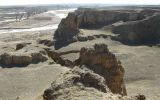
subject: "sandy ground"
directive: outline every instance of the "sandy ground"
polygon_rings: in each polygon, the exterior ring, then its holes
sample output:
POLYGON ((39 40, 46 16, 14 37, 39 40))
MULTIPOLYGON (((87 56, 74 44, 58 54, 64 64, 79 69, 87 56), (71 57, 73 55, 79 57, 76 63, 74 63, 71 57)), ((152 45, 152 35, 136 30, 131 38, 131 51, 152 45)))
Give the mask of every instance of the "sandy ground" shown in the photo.
POLYGON ((69 69, 65 68, 67 67, 62 67, 59 65, 49 65, 41 63, 40 63, 36 65, 30 65, 24 68, 8 68, 0 69, 0 100, 37 100, 35 99, 39 100, 38 98, 42 95, 44 90, 49 87, 53 80, 54 80, 60 76, 62 72, 64 72, 69 69), (18 98, 20 99, 17 99, 18 98))
MULTIPOLYGON (((128 93, 128 95, 134 95, 138 93, 144 94, 147 98, 147 100, 159 100, 160 96, 160 85, 159 87, 160 81, 160 73, 159 75, 160 67, 160 48, 155 46, 151 47, 145 46, 132 46, 124 45, 119 42, 111 40, 110 38, 106 39, 104 39, 100 38, 95 40, 84 42, 76 42, 68 45, 68 46, 60 48, 59 51, 79 50, 82 47, 88 47, 93 45, 96 43, 103 43, 107 44, 111 52, 113 52, 122 63, 124 67, 126 72, 125 76, 125 80, 128 93)), ((68 68, 60 66, 61 65, 48 65, 48 63, 41 63, 37 64, 32 64, 28 66, 21 68, 16 67, 14 68, 1 68, 0 66, 0 100, 41 100, 41 95, 45 89, 49 87, 52 81, 59 77, 60 74, 68 70, 68 68)), ((0 52, 3 51, 11 50, 11 51, 15 49, 15 44, 20 42, 27 41, 35 42, 36 39, 43 38, 52 39, 54 31, 55 30, 44 30, 46 31, 26 32, 14 33, 4 34, 0 34, 0 52)), ((105 34, 109 35, 113 33, 110 33, 106 32, 102 30, 82 30, 85 36, 86 35, 105 34)), ((62 56, 67 59, 74 60, 79 57, 77 56, 80 55, 76 53, 72 53, 70 54, 62 56)))

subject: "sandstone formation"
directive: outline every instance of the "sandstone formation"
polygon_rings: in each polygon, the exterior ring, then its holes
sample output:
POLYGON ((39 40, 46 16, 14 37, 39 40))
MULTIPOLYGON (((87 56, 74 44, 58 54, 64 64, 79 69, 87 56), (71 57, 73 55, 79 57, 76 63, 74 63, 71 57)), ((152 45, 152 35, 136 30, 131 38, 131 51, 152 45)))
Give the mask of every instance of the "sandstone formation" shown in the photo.
POLYGON ((51 87, 45 90, 43 95, 43 99, 46 100, 76 100, 126 100, 145 100, 145 96, 141 95, 138 95, 134 97, 125 96, 127 95, 124 82, 123 79, 124 74, 124 70, 120 63, 111 52, 108 51, 107 45, 103 44, 97 44, 92 48, 82 48, 80 52, 80 56, 78 60, 75 61, 75 67, 69 71, 63 74, 62 75, 59 79, 55 80, 51 85, 51 87))
POLYGON ((158 14, 159 15, 154 15, 143 20, 131 22, 128 22, 118 26, 115 26, 113 29, 113 33, 118 34, 119 34, 118 38, 116 39, 123 42, 124 43, 129 44, 129 43, 134 45, 135 44, 149 44, 160 43, 160 28, 159 30, 160 22, 160 15, 158 14))
POLYGON ((48 58, 44 55, 39 52, 35 53, 37 52, 33 53, 28 54, 30 53, 27 54, 15 53, 5 53, 0 55, 0 64, 7 66, 5 67, 10 66, 22 66, 27 65, 33 63, 43 62, 47 60, 48 58))
MULTIPOLYGON (((90 87, 94 87, 100 90, 101 91, 107 92, 110 90, 106 87, 105 82, 105 81, 103 77, 101 77, 97 74, 92 73, 92 71, 87 69, 87 68, 83 70, 82 69, 78 67, 74 67, 73 69, 65 74, 59 79, 52 83, 51 88, 46 90, 44 93, 43 98, 44 96, 44 100, 50 100, 54 99, 57 100, 59 95, 63 95, 60 93, 59 94, 60 90, 63 94, 63 90, 65 92, 71 92, 73 87, 77 88, 77 90, 82 88, 85 88, 85 86, 90 87)), ((65 98, 69 100, 70 97, 70 100, 72 100, 70 96, 69 98, 65 98)), ((66 95, 67 97, 67 94, 66 95)))
POLYGON ((52 83, 50 88, 45 90, 43 95, 43 99, 46 100, 145 100, 145 96, 141 95, 133 96, 135 97, 124 96, 116 94, 113 94, 105 84, 105 79, 101 76, 95 73, 91 70, 84 66, 80 66, 82 67, 75 67, 71 70, 68 72, 64 74, 58 79, 52 83))
POLYGON ((76 64, 81 65, 85 65, 89 68, 91 69, 96 73, 104 77, 106 81, 106 83, 110 90, 114 93, 123 95, 127 95, 125 86, 123 78, 124 74, 124 69, 121 65, 120 61, 117 60, 114 54, 113 54, 108 50, 107 45, 103 44, 96 44, 95 43, 94 48, 82 48, 80 52, 80 56, 78 60, 76 60, 76 64))
POLYGON ((80 9, 75 12, 76 13, 78 17, 77 18, 78 26, 81 28, 96 27, 100 27, 114 23, 118 21, 130 21, 139 20, 143 18, 145 16, 143 16, 138 13, 140 13, 139 11, 135 11, 133 10, 129 11, 121 10, 122 11, 116 10, 98 10, 92 9, 86 10, 80 9))
POLYGON ((113 10, 99 9, 101 10, 93 9, 79 8, 79 9, 75 11, 75 12, 77 16, 77 23, 79 28, 86 28, 99 26, 102 27, 106 25, 109 25, 119 21, 124 21, 122 22, 131 21, 135 21, 145 19, 145 18, 153 15, 157 13, 160 13, 160 10, 158 9, 147 9, 143 8, 139 9, 132 9, 124 10, 126 9, 117 10, 113 10))
POLYGON ((69 13, 67 17, 64 19, 62 19, 59 25, 57 30, 55 31, 54 38, 56 40, 55 44, 58 48, 59 45, 67 44, 68 43, 75 42, 77 37, 79 33, 79 28, 85 28, 95 26, 102 26, 110 24, 121 20, 125 21, 130 20, 136 20, 140 18, 138 15, 138 12, 135 12, 136 16, 137 17, 132 18, 130 17, 132 13, 131 13, 124 11, 115 11, 97 10, 84 10, 80 9, 72 13, 69 13))
POLYGON ((54 37, 57 41, 58 42, 63 42, 61 43, 66 42, 72 42, 72 38, 77 35, 79 31, 77 23, 77 17, 75 13, 69 13, 67 17, 64 19, 62 19, 59 25, 57 30, 56 31, 54 35, 54 37))
MULTIPOLYGON (((62 57, 61 56, 66 54, 73 53, 77 53, 80 51, 74 50, 63 52, 57 52, 48 47, 43 46, 39 45, 40 46, 36 45, 38 46, 33 45, 29 45, 27 46, 26 46, 18 50, 18 48, 16 51, 12 52, 7 52, 7 53, 5 52, 0 54, 0 65, 2 65, 4 67, 10 67, 21 66, 25 66, 31 64, 39 63, 40 62, 44 62, 48 60, 50 63, 51 64, 55 63, 59 64, 63 66, 69 67, 73 67, 74 66, 74 62, 71 61, 67 59, 65 59, 62 57)), ((17 45, 16 46, 17 48, 17 45)))
POLYGON ((14 54, 12 55, 7 53, 3 53, 5 54, 0 55, 0 64, 7 65, 26 65, 31 63, 32 62, 32 58, 31 55, 18 55, 14 54))
POLYGON ((0 65, 4 66, 5 67, 20 66, 25 66, 32 63, 44 62, 44 61, 48 60, 48 56, 46 52, 43 48, 40 48, 32 46, 28 46, 24 47, 19 50, 16 48, 18 51, 12 52, 7 52, 7 53, 5 52, 0 54, 0 65))
MULTIPOLYGON (((101 10, 93 9, 81 8, 72 13, 69 13, 67 17, 64 20, 63 18, 61 22, 58 27, 58 28, 55 32, 54 36, 55 42, 55 48, 58 49, 62 46, 64 46, 72 42, 76 42, 78 40, 82 41, 86 41, 86 39, 85 37, 81 37, 79 36, 80 34, 79 28, 99 28, 107 25, 111 25, 112 27, 112 24, 120 21, 124 22, 133 21, 141 22, 143 20, 157 13, 160 13, 160 10, 152 9, 145 9, 141 8, 141 10, 113 10, 99 9, 101 10)), ((151 25, 152 27, 156 28, 152 23, 151 25)), ((152 34, 153 32, 149 33, 152 34)), ((144 29, 143 26, 142 29, 144 29)), ((132 33, 133 35, 135 34, 133 33, 132 33)), ((147 28, 146 26, 145 28, 147 28)), ((153 28, 152 30, 154 30, 153 28)))

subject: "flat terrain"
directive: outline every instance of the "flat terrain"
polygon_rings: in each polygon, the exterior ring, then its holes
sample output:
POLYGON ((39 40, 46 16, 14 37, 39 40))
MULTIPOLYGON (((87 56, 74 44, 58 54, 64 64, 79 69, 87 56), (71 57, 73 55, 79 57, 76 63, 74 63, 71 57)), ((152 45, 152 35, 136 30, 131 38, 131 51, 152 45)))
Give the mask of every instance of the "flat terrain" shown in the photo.
POLYGON ((39 100, 39 99, 43 93, 44 90, 49 87, 53 80, 57 79, 60 75, 62 73, 68 70, 68 69, 59 65, 49 65, 41 63, 40 63, 36 65, 30 65, 25 68, 8 68, 0 69, 0 78, 1 76, 0 83, 1 88, 0 90, 0 94, 1 100, 39 100))

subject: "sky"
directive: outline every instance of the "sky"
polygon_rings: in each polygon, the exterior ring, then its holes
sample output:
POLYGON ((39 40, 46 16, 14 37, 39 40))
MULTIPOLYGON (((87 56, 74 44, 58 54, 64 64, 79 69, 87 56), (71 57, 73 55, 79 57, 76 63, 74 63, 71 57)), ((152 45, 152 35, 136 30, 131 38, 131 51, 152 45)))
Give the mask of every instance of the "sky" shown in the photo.
POLYGON ((0 0, 0 6, 9 5, 20 5, 35 4, 61 4, 66 3, 64 4, 71 3, 77 3, 75 4, 82 3, 95 3, 110 4, 137 4, 135 5, 139 4, 142 5, 140 4, 151 5, 156 5, 160 4, 160 0, 0 0))

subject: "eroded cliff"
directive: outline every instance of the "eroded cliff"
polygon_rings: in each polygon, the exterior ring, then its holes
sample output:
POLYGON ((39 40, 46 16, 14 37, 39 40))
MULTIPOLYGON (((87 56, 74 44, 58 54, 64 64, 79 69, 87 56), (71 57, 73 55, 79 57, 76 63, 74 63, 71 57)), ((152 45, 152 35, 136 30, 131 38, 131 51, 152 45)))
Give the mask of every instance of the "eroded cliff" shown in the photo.
POLYGON ((124 76, 124 69, 121 65, 120 61, 116 59, 115 55, 110 52, 109 51, 107 45, 103 44, 95 44, 93 48, 82 48, 80 52, 80 57, 74 62, 76 66, 72 69, 64 74, 57 80, 52 83, 50 88, 45 90, 43 96, 44 100, 73 100, 75 99, 80 100, 84 99, 85 100, 113 100, 145 100, 145 96, 141 95, 140 95, 133 97, 126 96, 127 94, 123 78, 124 76))
MULTIPOLYGON (((146 34, 146 37, 150 36, 147 34, 154 34, 151 36, 157 37, 159 37, 159 35, 157 36, 157 32, 158 28, 157 29, 158 24, 157 22, 159 22, 158 18, 153 17, 148 20, 150 21, 145 21, 150 17, 154 15, 155 14, 160 13, 160 10, 151 9, 131 10, 109 10, 103 9, 99 10, 95 9, 83 9, 81 8, 72 13, 69 13, 67 17, 64 20, 63 18, 61 22, 58 27, 58 28, 54 34, 55 46, 56 49, 61 48, 60 47, 79 40, 78 36, 82 33, 78 30, 81 28, 99 28, 104 26, 109 25, 113 27, 115 25, 111 25, 117 22, 122 21, 123 23, 127 22, 134 24, 134 26, 130 24, 126 24, 121 26, 116 26, 119 28, 114 28, 114 33, 121 34, 125 34, 122 36, 126 35, 126 31, 133 34, 129 35, 128 40, 132 40, 132 36, 136 42, 143 41, 145 42, 145 39, 140 37, 144 37, 142 36, 138 37, 139 39, 140 40, 136 39, 137 33, 144 34, 146 34), (122 26, 124 27, 125 26, 127 28, 121 28, 122 26), (143 30, 146 28, 147 28, 147 30, 143 30), (142 23, 143 24, 138 24, 138 23, 142 23), (157 21, 155 25, 155 21, 157 21)), ((149 39, 153 41, 152 37, 149 39)))
POLYGON ((113 28, 113 33, 119 34, 118 38, 116 39, 118 40, 123 42, 123 43, 136 45, 143 44, 152 44, 159 43, 160 41, 160 28, 159 30, 160 22, 160 15, 154 15, 150 17, 148 17, 145 19, 144 20, 131 22, 125 23, 121 25, 117 26, 113 28))

